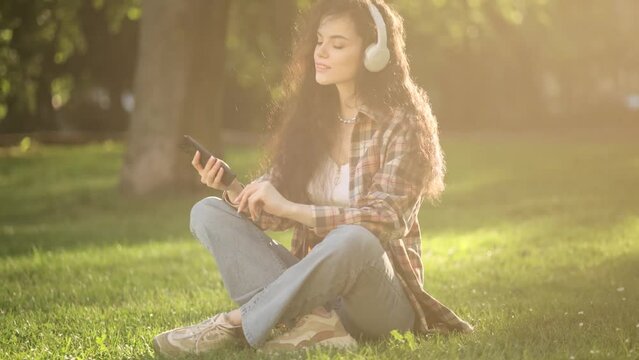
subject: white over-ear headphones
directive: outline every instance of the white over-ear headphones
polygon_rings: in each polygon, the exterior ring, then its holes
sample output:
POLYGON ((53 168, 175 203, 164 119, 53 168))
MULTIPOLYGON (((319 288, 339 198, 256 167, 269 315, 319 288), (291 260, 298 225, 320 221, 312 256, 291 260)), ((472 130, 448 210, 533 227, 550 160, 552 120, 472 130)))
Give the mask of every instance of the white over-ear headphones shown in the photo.
POLYGON ((369 2, 368 6, 371 14, 376 26, 377 32, 377 42, 370 45, 365 49, 364 65, 367 70, 371 72, 378 72, 384 69, 390 61, 390 52, 387 46, 387 38, 386 25, 380 12, 376 6, 369 2))

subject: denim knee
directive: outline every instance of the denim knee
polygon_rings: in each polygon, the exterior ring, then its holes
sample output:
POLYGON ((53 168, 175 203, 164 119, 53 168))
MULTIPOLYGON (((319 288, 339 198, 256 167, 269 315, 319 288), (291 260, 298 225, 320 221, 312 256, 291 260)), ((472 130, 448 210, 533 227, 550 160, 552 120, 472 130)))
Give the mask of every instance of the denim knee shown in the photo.
POLYGON ((215 227, 222 222, 226 216, 231 216, 233 210, 228 209, 230 206, 224 202, 221 198, 213 196, 209 196, 197 202, 192 208, 190 214, 190 230, 195 236, 195 229, 204 227, 205 226, 211 226, 215 227))
POLYGON ((332 257, 343 257, 352 261, 357 258, 367 261, 378 258, 384 254, 384 250, 378 238, 371 232, 363 226, 356 224, 347 224, 338 226, 329 233, 316 247, 320 247, 324 251, 330 252, 332 257))

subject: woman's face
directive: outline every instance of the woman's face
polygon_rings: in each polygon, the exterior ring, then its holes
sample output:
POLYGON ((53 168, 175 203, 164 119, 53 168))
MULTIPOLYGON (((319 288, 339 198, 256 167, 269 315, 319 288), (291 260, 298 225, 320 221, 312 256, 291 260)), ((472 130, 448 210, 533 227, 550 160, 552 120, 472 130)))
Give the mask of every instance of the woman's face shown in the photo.
POLYGON ((362 38, 356 33, 354 24, 349 16, 329 16, 322 19, 319 26, 317 36, 317 42, 314 53, 314 57, 316 73, 316 82, 322 85, 337 84, 353 81, 357 73, 362 67, 362 38))

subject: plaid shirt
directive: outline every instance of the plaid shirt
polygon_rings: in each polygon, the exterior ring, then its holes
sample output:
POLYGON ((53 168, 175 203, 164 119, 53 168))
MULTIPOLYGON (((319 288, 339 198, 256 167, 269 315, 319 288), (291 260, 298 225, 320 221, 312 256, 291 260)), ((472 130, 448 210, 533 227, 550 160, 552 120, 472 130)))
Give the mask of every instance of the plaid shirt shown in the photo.
MULTIPOLYGON (((278 231, 294 228, 291 252, 301 259, 334 228, 342 224, 360 224, 377 236, 389 257, 416 314, 415 330, 422 332, 447 332, 453 330, 465 332, 473 331, 473 327, 423 289, 424 280, 421 256, 421 235, 418 217, 423 198, 418 172, 413 170, 420 160, 413 156, 417 153, 417 144, 414 140, 415 131, 410 128, 405 109, 383 112, 363 105, 360 109, 360 118, 353 130, 350 154, 350 172, 349 189, 350 207, 342 207, 311 204, 316 227, 309 227, 290 219, 276 216, 263 211, 260 217, 253 221, 260 229, 278 231)), ((252 183, 270 180, 269 172, 255 179, 252 183)), ((236 208, 225 191, 222 196, 225 202, 236 208)))

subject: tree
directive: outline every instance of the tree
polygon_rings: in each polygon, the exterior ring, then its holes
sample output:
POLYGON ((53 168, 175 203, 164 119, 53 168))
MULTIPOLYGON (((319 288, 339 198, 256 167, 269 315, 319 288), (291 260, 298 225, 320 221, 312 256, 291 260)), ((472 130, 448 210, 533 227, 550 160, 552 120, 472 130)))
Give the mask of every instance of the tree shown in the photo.
POLYGON ((229 0, 195 0, 189 1, 149 0, 142 3, 139 51, 134 88, 136 102, 127 138, 127 147, 121 174, 120 190, 125 194, 145 194, 167 189, 171 190, 190 188, 201 184, 193 174, 190 162, 180 155, 179 145, 183 134, 193 135, 215 154, 223 158, 223 150, 220 140, 220 126, 222 115, 223 81, 225 58, 225 44, 229 5, 229 0))

